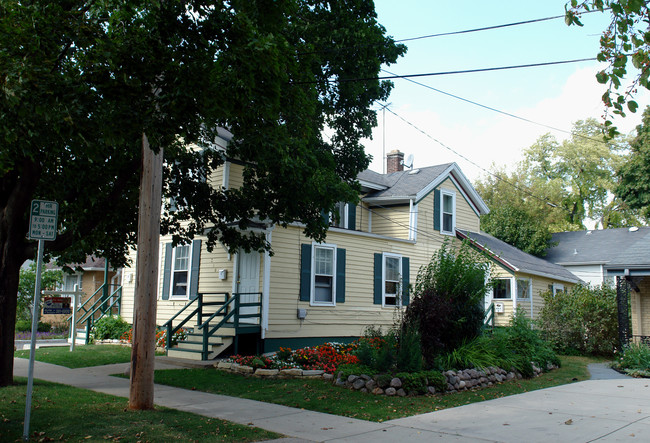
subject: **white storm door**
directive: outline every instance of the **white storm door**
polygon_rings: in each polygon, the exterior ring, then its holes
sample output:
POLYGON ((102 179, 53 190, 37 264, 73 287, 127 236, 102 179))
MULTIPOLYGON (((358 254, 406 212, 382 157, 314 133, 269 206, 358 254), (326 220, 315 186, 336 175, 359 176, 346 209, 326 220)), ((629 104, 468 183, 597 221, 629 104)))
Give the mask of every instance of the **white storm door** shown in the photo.
MULTIPOLYGON (((240 296, 240 303, 259 302, 261 298, 259 294, 260 262, 260 254, 255 251, 248 253, 241 249, 238 255, 239 259, 237 286, 237 292, 241 294, 248 294, 240 296)), ((259 307, 251 306, 253 307, 242 307, 239 314, 257 314, 261 312, 259 307)), ((252 323, 259 324, 258 318, 242 318, 239 323, 252 323)))

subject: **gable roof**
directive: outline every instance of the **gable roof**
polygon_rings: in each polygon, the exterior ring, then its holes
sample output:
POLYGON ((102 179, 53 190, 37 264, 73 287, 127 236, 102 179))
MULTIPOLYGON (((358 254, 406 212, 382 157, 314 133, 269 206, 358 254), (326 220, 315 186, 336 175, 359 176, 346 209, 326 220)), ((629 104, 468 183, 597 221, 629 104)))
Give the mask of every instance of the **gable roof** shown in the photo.
POLYGON ((393 203, 405 203, 409 200, 414 200, 416 204, 425 197, 444 181, 449 178, 453 181, 461 192, 479 215, 489 213, 488 207, 455 162, 417 169, 400 171, 388 174, 382 174, 369 170, 362 171, 357 178, 363 187, 371 191, 362 199, 370 203, 388 204, 393 203))
POLYGON ((467 239, 475 246, 508 269, 514 272, 520 272, 578 284, 581 280, 572 273, 563 267, 526 253, 513 246, 498 239, 484 232, 477 233, 463 230, 457 230, 457 236, 462 239, 467 239))
POLYGON ((76 271, 80 267, 84 272, 93 271, 104 271, 106 262, 105 258, 88 255, 84 263, 76 263, 63 265, 58 263, 50 263, 46 264, 46 269, 52 269, 54 270, 61 269, 65 266, 69 267, 76 271))
POLYGON ((650 265, 650 227, 641 227, 637 228, 623 228, 600 230, 564 232, 552 234, 552 242, 557 242, 556 246, 549 247, 545 260, 562 265, 584 265, 593 264, 610 266, 615 265, 650 265))

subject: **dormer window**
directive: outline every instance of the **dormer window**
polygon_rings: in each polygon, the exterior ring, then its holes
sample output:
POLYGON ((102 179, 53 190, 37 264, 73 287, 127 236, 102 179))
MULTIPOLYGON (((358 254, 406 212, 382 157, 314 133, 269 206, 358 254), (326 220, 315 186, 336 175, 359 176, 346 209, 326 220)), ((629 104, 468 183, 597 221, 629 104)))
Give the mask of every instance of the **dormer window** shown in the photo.
POLYGON ((343 202, 336 203, 334 211, 330 213, 330 227, 337 227, 347 229, 356 229, 356 206, 352 204, 343 202))

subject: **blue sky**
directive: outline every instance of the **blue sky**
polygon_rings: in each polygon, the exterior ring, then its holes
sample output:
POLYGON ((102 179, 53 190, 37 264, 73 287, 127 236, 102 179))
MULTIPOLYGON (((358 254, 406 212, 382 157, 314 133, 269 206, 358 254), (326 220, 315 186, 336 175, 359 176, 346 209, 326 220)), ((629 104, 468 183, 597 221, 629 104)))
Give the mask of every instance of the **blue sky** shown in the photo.
MULTIPOLYGON (((433 141, 432 137, 488 170, 492 163, 512 167, 520 160, 522 150, 531 145, 540 135, 549 132, 561 140, 566 134, 501 115, 427 89, 402 79, 396 79, 394 89, 389 99, 390 109, 428 134, 424 135, 386 111, 385 132, 381 113, 372 139, 366 142, 366 151, 374 157, 371 169, 381 172, 383 143, 387 152, 395 148, 415 157, 415 168, 455 161, 472 181, 486 173, 433 141)), ((583 16, 584 27, 569 27, 560 19, 493 30, 405 42, 409 52, 395 64, 385 68, 400 75, 506 66, 595 57, 598 51, 600 34, 608 24, 608 14, 596 13, 583 16)), ((604 111, 600 98, 605 89, 594 80, 599 65, 595 61, 562 65, 491 72, 415 78, 419 82, 444 91, 540 123, 569 131, 574 121, 590 117, 601 118, 604 111)), ((405 0, 375 0, 379 21, 396 40, 562 15, 565 2, 561 0, 488 2, 471 0, 460 3, 454 2, 405 0)), ((640 112, 616 121, 622 131, 631 131, 641 121, 640 112)), ((650 102, 647 92, 637 97, 641 110, 650 102)))

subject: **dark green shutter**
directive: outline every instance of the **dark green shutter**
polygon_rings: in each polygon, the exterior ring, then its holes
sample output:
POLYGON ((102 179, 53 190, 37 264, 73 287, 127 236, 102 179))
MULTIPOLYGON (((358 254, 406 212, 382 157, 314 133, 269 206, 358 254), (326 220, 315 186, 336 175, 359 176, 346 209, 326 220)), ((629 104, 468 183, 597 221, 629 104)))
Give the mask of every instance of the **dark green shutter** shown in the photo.
POLYGON ((355 230, 356 228, 356 205, 355 205, 351 203, 349 204, 348 205, 348 229, 355 230))
POLYGON ((374 253, 374 296, 373 303, 376 304, 382 305, 383 291, 382 261, 382 253, 374 253))
POLYGON ((408 306, 409 302, 409 295, 410 273, 410 261, 408 257, 402 257, 402 302, 403 306, 408 306))
POLYGON ((311 255, 312 246, 309 244, 301 244, 301 258, 300 281, 300 289, 299 300, 310 302, 311 282, 311 255))
POLYGON ((165 254, 163 270, 163 277, 162 300, 169 300, 169 295, 171 275, 172 253, 172 243, 165 243, 165 254))
POLYGON ((441 215, 440 211, 441 207, 441 199, 440 190, 436 189, 435 191, 434 189, 434 211, 433 215, 434 219, 434 230, 440 231, 441 227, 440 226, 440 221, 441 215))
POLYGON ((346 250, 341 248, 337 248, 336 267, 336 303, 345 303, 345 278, 346 256, 346 250))
POLYGON ((193 240, 192 245, 192 254, 190 274, 190 280, 189 295, 190 299, 195 299, 198 295, 198 285, 200 264, 201 244, 201 240, 193 240))

